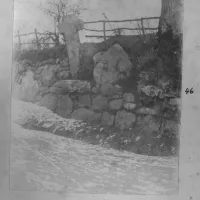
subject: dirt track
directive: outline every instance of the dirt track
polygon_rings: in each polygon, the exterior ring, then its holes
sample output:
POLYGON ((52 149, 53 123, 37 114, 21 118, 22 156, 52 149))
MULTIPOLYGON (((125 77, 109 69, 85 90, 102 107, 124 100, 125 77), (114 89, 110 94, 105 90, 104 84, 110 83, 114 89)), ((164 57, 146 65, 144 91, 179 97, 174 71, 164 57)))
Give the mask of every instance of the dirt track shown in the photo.
POLYGON ((19 125, 13 125, 12 131, 11 164, 10 189, 15 190, 28 190, 34 191, 38 190, 49 191, 78 193, 119 194, 177 194, 177 180, 178 174, 177 159, 173 158, 169 159, 143 156, 125 152, 121 152, 109 149, 105 149, 101 147, 87 144, 74 140, 53 135, 47 132, 42 132, 22 129, 19 125))

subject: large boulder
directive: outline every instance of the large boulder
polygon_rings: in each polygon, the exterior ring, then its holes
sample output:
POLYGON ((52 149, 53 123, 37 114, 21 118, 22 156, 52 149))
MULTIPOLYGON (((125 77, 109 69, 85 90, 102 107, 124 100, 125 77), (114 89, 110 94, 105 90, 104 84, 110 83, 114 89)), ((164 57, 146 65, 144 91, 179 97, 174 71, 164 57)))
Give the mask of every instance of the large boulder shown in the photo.
POLYGON ((96 113, 93 111, 89 109, 83 108, 79 108, 77 109, 73 112, 71 116, 72 118, 77 120, 81 120, 91 123, 100 123, 101 117, 101 113, 96 113))
POLYGON ((122 129, 131 128, 135 122, 137 118, 136 119, 136 115, 129 112, 127 112, 123 110, 122 111, 118 111, 115 118, 115 126, 118 127, 122 129))
POLYGON ((107 98, 100 95, 98 95, 98 96, 92 99, 92 109, 95 110, 104 110, 108 109, 109 105, 107 98))
POLYGON ((45 95, 42 99, 40 103, 40 105, 45 107, 53 111, 54 112, 57 107, 58 97, 58 96, 52 94, 49 94, 45 95))
POLYGON ((58 70, 60 66, 58 65, 44 65, 46 66, 39 67, 35 72, 37 79, 39 79, 41 83, 45 86, 51 86, 55 81, 56 83, 56 73, 58 70))
POLYGON ((133 66, 128 56, 123 49, 119 44, 116 44, 111 47, 105 52, 100 52, 96 54, 93 58, 95 65, 93 72, 94 80, 95 78, 96 83, 101 84, 110 83, 114 83, 122 79, 129 77, 133 66))
POLYGON ((90 83, 86 81, 76 80, 60 80, 53 84, 51 88, 50 87, 50 92, 56 94, 66 95, 67 94, 70 92, 85 93, 90 92, 91 90, 91 85, 90 83))
POLYGON ((69 117, 72 112, 73 108, 73 103, 69 96, 67 95, 63 96, 60 96, 59 100, 58 98, 56 113, 60 116, 64 117, 65 118, 69 117))

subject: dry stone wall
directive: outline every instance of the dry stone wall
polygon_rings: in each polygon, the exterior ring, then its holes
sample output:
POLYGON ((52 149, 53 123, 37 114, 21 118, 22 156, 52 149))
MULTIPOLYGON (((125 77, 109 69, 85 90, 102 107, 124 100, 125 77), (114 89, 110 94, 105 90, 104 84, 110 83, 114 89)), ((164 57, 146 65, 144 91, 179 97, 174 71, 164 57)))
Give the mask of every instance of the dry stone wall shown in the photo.
MULTIPOLYGON (((18 92, 19 99, 39 104, 51 110, 64 118, 72 118, 82 120, 94 124, 100 124, 103 126, 114 126, 124 130, 125 129, 138 128, 138 134, 147 135, 155 134, 161 131, 164 133, 172 132, 176 135, 178 134, 178 130, 174 128, 174 124, 177 124, 170 115, 163 118, 159 116, 157 107, 142 106, 136 100, 137 92, 128 92, 122 87, 118 83, 119 80, 123 80, 129 77, 134 68, 128 56, 120 45, 116 44, 106 51, 98 53, 93 57, 93 80, 82 80, 72 79, 71 71, 67 59, 60 61, 51 59, 42 63, 38 63, 33 67, 29 61, 23 61, 22 63, 18 63, 16 66, 18 72, 15 80, 21 88, 18 92)), ((172 99, 168 104, 175 109, 174 111, 180 107, 180 99, 172 99)))

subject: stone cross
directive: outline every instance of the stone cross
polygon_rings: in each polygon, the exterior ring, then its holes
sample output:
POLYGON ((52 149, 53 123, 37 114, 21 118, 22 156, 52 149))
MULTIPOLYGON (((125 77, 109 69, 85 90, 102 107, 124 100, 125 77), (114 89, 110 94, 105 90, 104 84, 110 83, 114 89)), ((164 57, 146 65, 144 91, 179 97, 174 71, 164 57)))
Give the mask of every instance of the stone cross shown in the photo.
POLYGON ((77 77, 77 73, 80 67, 80 59, 79 61, 80 55, 79 57, 80 44, 79 31, 83 29, 83 21, 79 19, 74 15, 66 15, 64 18, 63 23, 61 23, 58 27, 58 29, 59 33, 63 33, 64 34, 67 45, 68 57, 70 66, 70 70, 73 77, 77 77))

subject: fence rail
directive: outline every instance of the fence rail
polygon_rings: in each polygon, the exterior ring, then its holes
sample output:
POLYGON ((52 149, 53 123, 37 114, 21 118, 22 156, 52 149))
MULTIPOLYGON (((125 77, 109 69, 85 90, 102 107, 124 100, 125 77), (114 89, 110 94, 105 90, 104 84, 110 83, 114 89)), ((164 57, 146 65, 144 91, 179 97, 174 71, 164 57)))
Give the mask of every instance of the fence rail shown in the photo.
POLYGON ((143 18, 138 18, 134 19, 120 20, 102 20, 94 21, 84 22, 84 24, 97 23, 102 22, 102 23, 106 22, 110 23, 111 22, 115 23, 126 22, 134 21, 149 20, 158 19, 161 17, 147 17, 143 18))
MULTIPOLYGON (((158 27, 144 27, 144 21, 147 20, 159 20, 160 17, 147 17, 143 18, 134 19, 118 20, 104 20, 92 21, 84 22, 84 26, 85 24, 89 24, 102 23, 102 30, 85 28, 83 30, 89 31, 92 32, 102 33, 102 35, 85 35, 85 37, 89 38, 102 38, 105 40, 104 41, 108 38, 113 37, 117 35, 121 35, 121 34, 123 30, 136 31, 141 31, 142 35, 145 35, 147 30, 154 31, 158 30, 158 27), (106 29, 106 24, 109 23, 122 23, 125 22, 138 22, 138 27, 136 28, 130 28, 124 27, 116 28, 106 29), (114 35, 108 35, 105 33, 109 33, 112 32, 116 34, 114 35)), ((43 33, 37 32, 37 29, 34 30, 36 31, 29 33, 20 34, 18 30, 16 35, 13 36, 18 38, 18 44, 20 49, 22 46, 23 45, 32 44, 36 44, 37 48, 40 48, 42 44, 43 45, 47 45, 54 44, 56 43, 48 42, 46 42, 50 39, 44 39, 46 38, 41 36, 49 36, 52 34, 49 32, 43 33), (35 42, 28 42, 24 43, 21 41, 21 37, 29 36, 34 34, 35 42)))
MULTIPOLYGON (((107 32, 111 32, 119 30, 142 30, 142 28, 116 28, 114 29, 105 30, 107 32)), ((91 29, 84 28, 84 30, 96 32, 104 32, 104 30, 99 30, 91 29)), ((156 30, 159 28, 155 27, 157 28, 143 28, 145 30, 156 30)))

